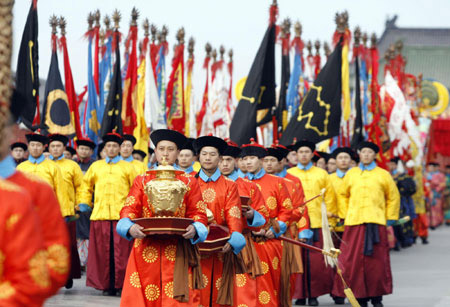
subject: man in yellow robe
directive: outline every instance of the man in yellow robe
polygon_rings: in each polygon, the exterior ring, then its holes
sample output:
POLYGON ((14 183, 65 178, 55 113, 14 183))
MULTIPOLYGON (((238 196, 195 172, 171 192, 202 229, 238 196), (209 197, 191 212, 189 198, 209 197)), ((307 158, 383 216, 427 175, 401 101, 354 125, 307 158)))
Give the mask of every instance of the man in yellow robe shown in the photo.
MULTIPOLYGON (((293 148, 297 153, 299 162, 297 166, 288 169, 288 173, 293 175, 299 178, 302 184, 306 201, 321 193, 322 189, 325 189, 324 198, 328 213, 332 215, 337 215, 337 211, 334 191, 328 174, 325 170, 313 165, 312 161, 315 149, 315 144, 307 140, 303 140, 296 143, 293 148)), ((306 304, 306 297, 310 306, 317 306, 318 302, 317 297, 322 295, 331 293, 333 278, 333 270, 325 265, 324 259, 322 255, 303 250, 302 254, 302 258, 304 265, 304 274, 297 278, 295 292, 293 297, 297 299, 296 304, 306 304)), ((307 239, 309 243, 320 248, 323 248, 321 207, 322 197, 307 203, 311 232, 308 234, 303 231, 301 239, 307 239)))
POLYGON ((58 134, 49 135, 49 150, 50 154, 49 158, 57 164, 61 171, 65 185, 64 192, 67 203, 64 206, 64 211, 63 216, 65 219, 68 226, 71 250, 71 268, 69 277, 65 287, 69 289, 73 287, 73 279, 77 279, 81 278, 81 269, 80 260, 77 247, 76 234, 76 223, 74 219, 76 202, 76 194, 81 185, 83 178, 83 174, 78 164, 74 161, 70 159, 66 159, 64 154, 68 140, 66 136, 58 134))
POLYGON ((29 157, 28 160, 19 164, 16 169, 23 172, 33 174, 41 178, 48 183, 49 183, 56 195, 60 206, 62 215, 65 216, 74 210, 66 207, 68 203, 66 194, 64 193, 65 186, 61 171, 54 161, 45 158, 44 154, 45 146, 48 144, 49 140, 47 136, 42 135, 39 133, 33 133, 25 134, 28 142, 29 157))
POLYGON ((134 146, 136 143, 136 139, 133 135, 125 134, 122 136, 123 140, 122 144, 120 146, 120 155, 122 159, 123 160, 132 164, 136 171, 136 175, 140 175, 144 174, 147 170, 147 168, 144 163, 140 161, 133 158, 133 152, 134 146))
POLYGON ((108 133, 103 139, 107 156, 106 159, 94 162, 85 174, 78 198, 80 212, 89 211, 93 207, 89 242, 86 285, 101 290, 104 295, 114 295, 121 290, 123 284, 126 266, 131 247, 130 242, 118 235, 114 230, 120 217, 120 212, 125 203, 126 198, 136 176, 136 171, 132 164, 122 160, 119 155, 122 137, 115 133, 108 133), (94 202, 92 205, 92 193, 94 193, 94 202))
MULTIPOLYGON (((390 174, 385 170, 376 166, 375 159, 379 149, 376 144, 369 142, 364 142, 359 145, 360 164, 347 172, 344 178, 344 183, 339 193, 343 198, 345 207, 345 229, 343 237, 342 252, 338 260, 343 270, 344 278, 362 307, 367 306, 370 299, 374 307, 382 307, 382 296, 392 293, 392 276, 390 266, 389 249, 386 226, 391 224, 398 219, 400 203, 400 195, 396 185, 390 174)), ((342 283, 336 275, 333 290, 333 294, 340 297, 344 296, 342 283)))

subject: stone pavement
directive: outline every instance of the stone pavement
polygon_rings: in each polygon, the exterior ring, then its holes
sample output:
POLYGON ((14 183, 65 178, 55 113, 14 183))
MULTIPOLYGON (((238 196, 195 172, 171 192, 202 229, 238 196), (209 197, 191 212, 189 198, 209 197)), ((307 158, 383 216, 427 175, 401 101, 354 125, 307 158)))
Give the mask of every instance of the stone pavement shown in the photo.
MULTIPOLYGON (((419 243, 412 247, 398 252, 391 252, 391 261, 394 283, 394 293, 384 298, 383 302, 385 307, 450 307, 450 227, 442 226, 435 230, 430 232, 430 244, 426 245, 419 243)), ((120 297, 103 297, 101 292, 85 286, 85 278, 75 281, 73 288, 69 290, 63 289, 55 296, 48 300, 44 307, 68 306, 73 307, 109 307, 120 306, 120 297)), ((319 298, 320 306, 336 306, 328 295, 319 298)), ((347 302, 346 306, 351 306, 347 302)))

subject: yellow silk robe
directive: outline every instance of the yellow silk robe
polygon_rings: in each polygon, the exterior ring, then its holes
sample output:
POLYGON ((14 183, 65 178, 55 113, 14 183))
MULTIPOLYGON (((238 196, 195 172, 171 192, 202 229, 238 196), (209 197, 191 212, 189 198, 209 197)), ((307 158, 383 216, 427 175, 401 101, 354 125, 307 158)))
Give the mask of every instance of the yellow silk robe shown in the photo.
POLYGON ((134 166, 136 173, 136 175, 143 175, 145 174, 147 170, 147 166, 142 162, 137 160, 134 160, 130 163, 134 166))
MULTIPOLYGON (((326 189, 324 196, 328 212, 335 214, 337 214, 337 210, 335 193, 328 174, 324 169, 313 166, 308 170, 302 170, 297 167, 295 167, 288 169, 288 173, 298 177, 301 181, 303 188, 305 197, 305 201, 308 200, 321 193, 322 188, 326 189)), ((306 204, 307 205, 310 222, 310 228, 321 228, 322 223, 321 216, 321 208, 322 198, 320 197, 306 204)))
POLYGON ((347 172, 344 178, 344 183, 343 188, 339 191, 344 201, 344 213, 346 210, 345 225, 347 226, 358 225, 366 223, 373 223, 381 225, 386 225, 386 220, 397 220, 399 215, 400 201, 400 194, 394 181, 389 172, 381 168, 377 167, 370 171, 366 170, 362 171, 359 167, 354 167, 347 172))
POLYGON ((62 159, 54 161, 58 166, 61 170, 63 179, 66 187, 65 187, 64 191, 66 194, 66 198, 68 202, 64 207, 63 216, 70 216, 75 214, 75 206, 77 205, 76 194, 82 183, 83 178, 83 174, 79 165, 75 161, 63 158, 62 159))
POLYGON ((94 208, 91 216, 91 220, 120 220, 120 212, 124 204, 135 177, 137 176, 133 165, 126 161, 120 160, 116 163, 107 163, 106 160, 99 160, 92 164, 84 176, 82 184, 79 191, 79 195, 77 198, 79 204, 86 204, 94 208), (94 192, 94 203, 92 205, 92 194, 94 192))
POLYGON ((68 202, 67 195, 65 192, 65 185, 60 168, 58 166, 54 161, 48 159, 44 159, 41 163, 37 164, 29 161, 25 161, 19 164, 16 169, 23 172, 33 174, 39 177, 48 183, 49 183, 56 195, 60 206, 62 215, 64 216, 69 215, 66 213, 71 211, 67 207, 68 202))

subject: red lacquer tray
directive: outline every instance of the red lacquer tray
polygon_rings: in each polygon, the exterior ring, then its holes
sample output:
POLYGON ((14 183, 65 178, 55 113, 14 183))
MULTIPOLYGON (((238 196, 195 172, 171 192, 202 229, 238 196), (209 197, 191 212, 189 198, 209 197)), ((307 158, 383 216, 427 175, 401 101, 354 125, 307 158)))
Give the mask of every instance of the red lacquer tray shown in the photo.
POLYGON ((250 197, 244 196, 240 196, 241 203, 241 207, 244 208, 245 208, 249 209, 250 207, 250 197))
POLYGON ((160 234, 171 235, 181 235, 185 233, 188 226, 194 222, 193 220, 188 218, 172 217, 152 217, 150 218, 141 218, 133 219, 132 221, 143 227, 144 227, 143 232, 148 235, 160 234))
POLYGON ((204 254, 213 253, 221 251, 224 245, 226 244, 230 237, 229 231, 226 227, 215 224, 209 224, 209 233, 206 240, 202 243, 198 243, 199 251, 204 254))

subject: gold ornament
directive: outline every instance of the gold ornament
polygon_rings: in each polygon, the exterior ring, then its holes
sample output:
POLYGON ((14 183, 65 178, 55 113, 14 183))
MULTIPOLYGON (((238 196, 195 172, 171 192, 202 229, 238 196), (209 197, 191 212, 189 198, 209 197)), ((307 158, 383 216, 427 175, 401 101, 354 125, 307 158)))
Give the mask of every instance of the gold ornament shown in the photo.
POLYGON ((174 216, 176 211, 182 206, 184 196, 188 189, 186 184, 182 181, 176 178, 176 175, 181 172, 176 170, 170 165, 168 165, 166 160, 164 159, 161 165, 159 165, 157 169, 149 171, 156 173, 156 178, 150 181, 146 184, 144 189, 150 203, 152 204, 151 208, 153 212, 153 216, 174 216))

